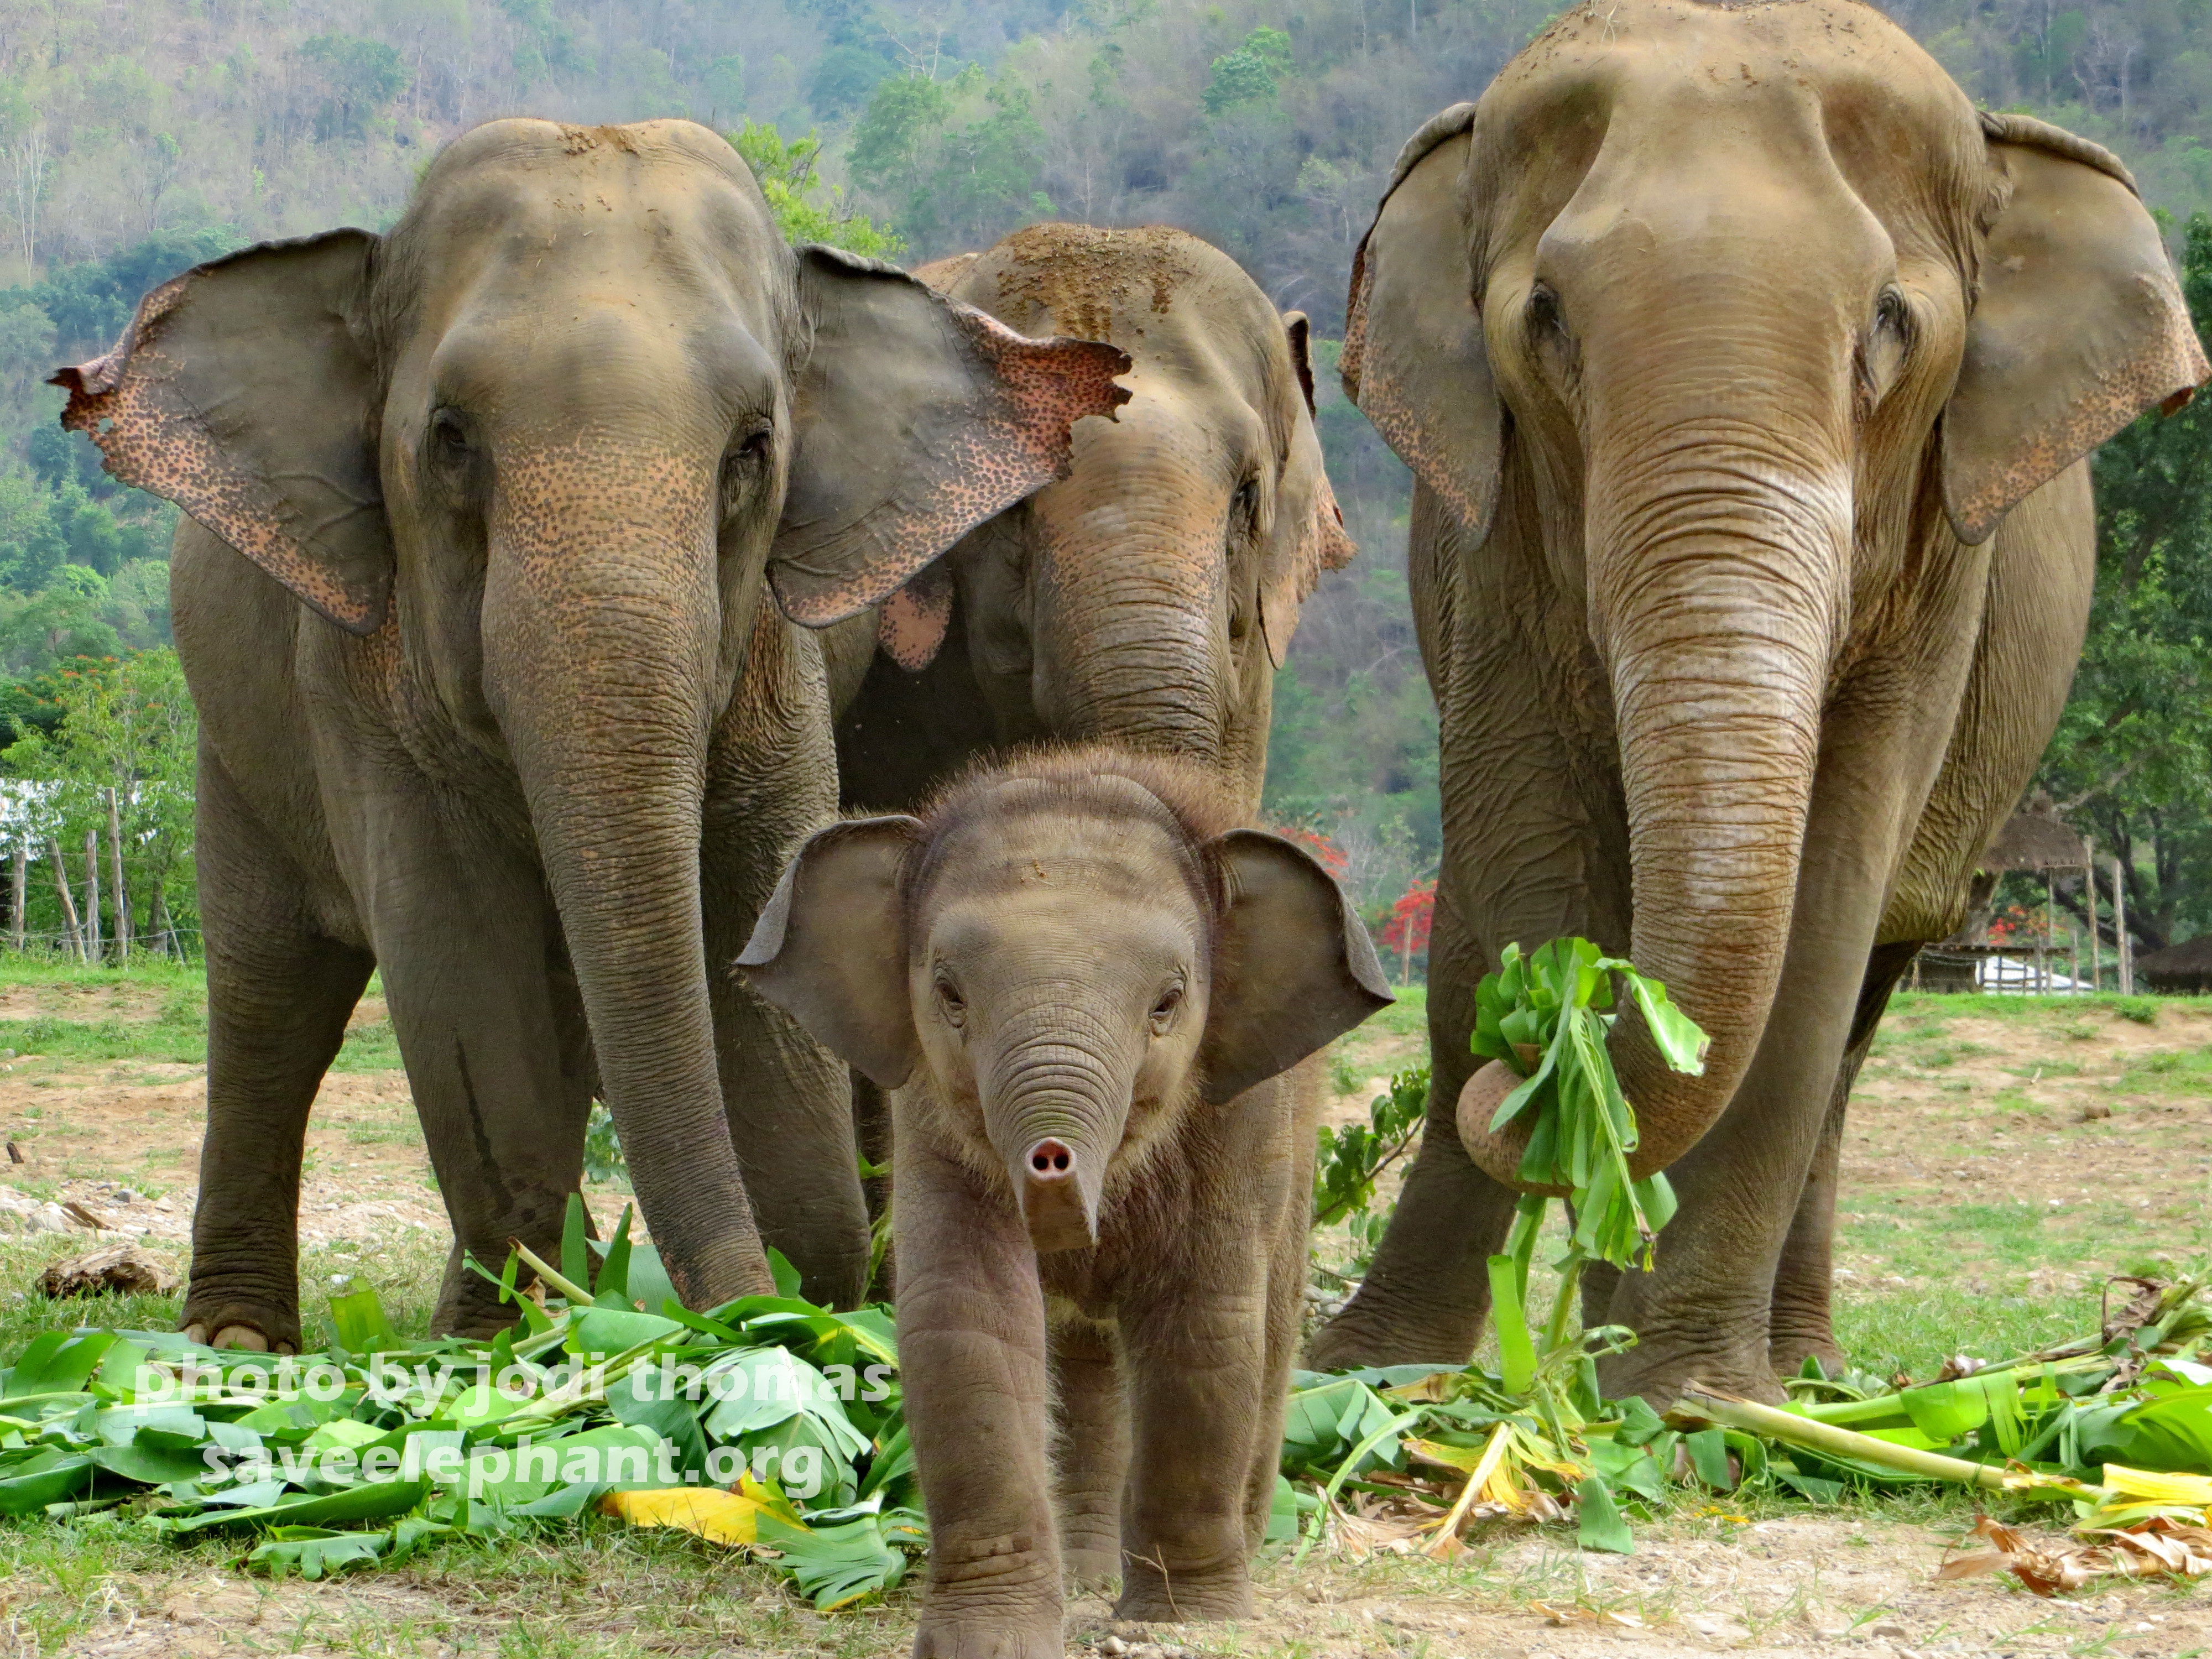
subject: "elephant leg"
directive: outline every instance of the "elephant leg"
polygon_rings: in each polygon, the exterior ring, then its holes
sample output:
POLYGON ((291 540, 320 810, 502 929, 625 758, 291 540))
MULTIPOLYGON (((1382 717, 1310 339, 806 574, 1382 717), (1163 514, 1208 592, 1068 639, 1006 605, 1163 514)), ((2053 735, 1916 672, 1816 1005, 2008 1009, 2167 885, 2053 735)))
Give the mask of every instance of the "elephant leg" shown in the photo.
POLYGON ((914 1659, 1060 1659, 1064 1652, 1060 1571, 1048 1462, 1048 1380, 1045 1309, 1034 1248, 1012 1202, 979 1192, 969 1174, 939 1152, 901 1111, 894 1223, 904 1268, 897 1306, 905 1403, 931 1534, 929 1584, 915 1635, 914 1659))
POLYGON ((1113 1329, 1099 1322, 1078 1316, 1055 1321, 1049 1338, 1054 1401, 1054 1488, 1064 1574, 1069 1586, 1097 1586, 1120 1578, 1122 1492, 1129 1457, 1127 1412, 1121 1361, 1113 1329))
POLYGON ((797 845, 836 816, 836 761, 829 733, 828 693, 818 647, 811 636, 786 623, 764 599, 741 689, 716 733, 701 850, 705 944, 720 1081, 732 1142, 764 1243, 780 1250, 799 1272, 805 1297, 835 1307, 854 1307, 868 1291, 869 1217, 858 1173, 852 1087, 848 1069, 792 1020, 750 989, 731 969, 797 845))
POLYGON ((370 918, 388 1005, 454 1241, 432 1322, 436 1332, 483 1336, 514 1325, 514 1309, 499 1304, 497 1287, 466 1269, 465 1255, 495 1272, 517 1238, 541 1254, 558 1249, 568 1195, 579 1190, 592 1081, 590 1047, 568 971, 558 919, 534 864, 506 846, 449 831, 426 799, 384 803, 374 831, 393 877, 377 884, 378 903, 370 918))
POLYGON ((1132 1448, 1121 1538, 1123 1587, 1115 1615, 1123 1620, 1175 1621, 1242 1618, 1253 1612, 1246 1498, 1261 1419, 1267 1357, 1266 1263, 1254 1261, 1248 1283, 1224 1278, 1220 1269, 1237 1258, 1234 1240, 1224 1249, 1192 1251, 1189 1259, 1214 1264, 1214 1279, 1201 1286, 1189 1273, 1167 1276, 1123 1304, 1121 1325, 1130 1376, 1132 1448))
POLYGON ((1267 1270, 1263 1379, 1245 1496, 1246 1545, 1248 1555, 1261 1547, 1272 1516, 1287 1409, 1288 1375, 1295 1358, 1303 1322, 1310 1262, 1310 1199, 1321 1085, 1320 1061, 1315 1058, 1283 1080, 1281 1087, 1305 1089, 1314 1109, 1294 1118, 1289 1202, 1284 1206, 1267 1270))
POLYGON ((179 1324, 198 1340, 219 1340, 221 1344, 296 1351, 301 1343, 297 1277, 297 1209, 306 1127, 321 1079, 342 1044, 347 1022, 374 966, 368 952, 319 935, 311 919, 305 881, 246 807, 211 750, 202 748, 198 793, 198 863, 208 984, 207 1127, 199 1165, 190 1286, 179 1324))
POLYGON ((1317 1369, 1421 1363, 1457 1367, 1467 1363, 1481 1335, 1489 1309, 1486 1259, 1503 1243, 1517 1200, 1514 1193, 1487 1177, 1467 1158, 1456 1128, 1457 1095, 1474 1066, 1470 1048, 1474 990, 1487 964, 1447 892, 1440 893, 1431 939, 1429 1014, 1432 1080, 1421 1144, 1370 1272, 1349 1304, 1316 1335, 1309 1347, 1309 1364, 1317 1369))
POLYGON ((1770 1362, 1778 1378, 1795 1375, 1808 1354, 1817 1358, 1831 1376, 1838 1373, 1845 1360, 1832 1331, 1832 1244, 1840 1154, 1849 1097, 1892 993, 1919 949, 1918 941, 1878 945, 1869 959, 1850 1036, 1802 1195, 1778 1266, 1770 1313, 1770 1362))

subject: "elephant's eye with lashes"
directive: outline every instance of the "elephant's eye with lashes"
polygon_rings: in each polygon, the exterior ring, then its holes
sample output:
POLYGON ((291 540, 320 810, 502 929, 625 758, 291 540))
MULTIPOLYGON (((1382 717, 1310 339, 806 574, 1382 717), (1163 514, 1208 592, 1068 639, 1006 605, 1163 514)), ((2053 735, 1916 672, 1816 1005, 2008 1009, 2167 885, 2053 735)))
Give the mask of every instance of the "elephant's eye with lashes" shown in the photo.
POLYGON ((722 466, 722 483, 726 497, 750 486, 763 475, 773 452, 774 428, 763 425, 749 431, 733 443, 726 453, 722 466))
POLYGON ((465 418, 452 408, 440 408, 434 412, 428 423, 427 448, 434 465, 453 474, 465 469, 474 455, 465 418))
POLYGON ((1559 295, 1548 284, 1539 282, 1533 288, 1526 305, 1526 319, 1530 333, 1534 336, 1563 334, 1565 331, 1565 322, 1559 295))
POLYGON ((934 992, 939 1012, 948 1024, 957 1028, 963 1025, 967 1007, 966 1001, 950 976, 940 971, 934 978, 934 992))
POLYGON ((1185 996, 1185 987, 1179 980, 1167 988, 1158 997, 1149 1015, 1149 1024, 1155 1036, 1164 1035, 1171 1024, 1185 996))
POLYGON ((1903 292, 1893 284, 1885 288, 1876 300, 1872 324, 1858 350, 1857 399, 1861 418, 1866 417, 1895 383, 1912 346, 1912 314, 1903 292))

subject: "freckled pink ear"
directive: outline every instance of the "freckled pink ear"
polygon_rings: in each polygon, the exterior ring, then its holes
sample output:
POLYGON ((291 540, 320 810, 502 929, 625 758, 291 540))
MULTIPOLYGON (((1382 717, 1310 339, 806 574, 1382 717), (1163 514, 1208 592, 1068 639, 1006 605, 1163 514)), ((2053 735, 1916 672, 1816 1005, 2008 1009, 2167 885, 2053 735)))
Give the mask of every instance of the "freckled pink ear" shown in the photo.
POLYGON ((374 433, 378 374, 362 319, 377 238, 354 229, 295 240, 264 244, 194 268, 147 295, 116 349, 97 361, 61 369, 52 380, 70 393, 61 424, 86 433, 101 450, 110 475, 172 501, 337 626, 359 635, 374 632, 386 615, 393 562, 374 433))
POLYGON ((889 596, 878 611, 878 641, 884 652, 902 668, 914 673, 927 667, 942 647, 952 614, 954 589, 951 576, 941 562, 927 567, 889 596))

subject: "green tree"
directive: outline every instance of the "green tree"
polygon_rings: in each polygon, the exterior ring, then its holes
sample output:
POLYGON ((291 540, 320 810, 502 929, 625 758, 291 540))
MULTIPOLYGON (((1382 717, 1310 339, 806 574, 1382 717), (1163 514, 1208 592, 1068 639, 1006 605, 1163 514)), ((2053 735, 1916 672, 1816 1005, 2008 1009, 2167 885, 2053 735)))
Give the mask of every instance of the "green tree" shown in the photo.
POLYGON ((750 167, 781 228, 791 242, 823 242, 869 257, 893 259, 904 251, 902 240, 848 206, 841 191, 822 185, 816 173, 822 144, 813 134, 786 143, 774 125, 747 121, 742 130, 727 137, 750 167))
MULTIPOLYGON (((159 647, 124 657, 82 661, 52 677, 51 729, 24 726, 0 757, 14 776, 33 786, 27 816, 14 827, 39 852, 49 840, 59 842, 74 880, 82 880, 82 852, 88 830, 101 848, 102 938, 112 940, 124 931, 155 949, 197 933, 197 902, 191 860, 198 720, 174 651, 159 647), (123 893, 117 894, 111 871, 118 847, 125 873, 123 893)), ((59 901, 33 888, 34 904, 52 907, 52 930, 60 927, 59 901)))
POLYGON ((1275 97, 1280 79, 1289 71, 1291 62, 1291 40, 1287 33, 1267 27, 1255 27, 1235 51, 1212 59, 1210 78, 1200 97, 1208 115, 1218 115, 1236 104, 1275 97))
POLYGON ((368 122, 409 86, 410 76, 397 51, 385 43, 356 36, 332 33, 312 37, 300 46, 300 57, 319 75, 327 95, 315 118, 318 139, 362 137, 368 122))

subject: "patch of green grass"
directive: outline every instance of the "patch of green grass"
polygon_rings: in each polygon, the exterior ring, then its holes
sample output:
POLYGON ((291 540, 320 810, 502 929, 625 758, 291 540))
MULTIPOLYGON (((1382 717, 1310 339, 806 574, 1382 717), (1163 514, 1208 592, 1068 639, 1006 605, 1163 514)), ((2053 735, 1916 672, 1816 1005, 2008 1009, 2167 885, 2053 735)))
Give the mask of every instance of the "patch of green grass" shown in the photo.
POLYGON ((1375 1013, 1364 1024, 1364 1028, 1378 1029, 1397 1036, 1423 1036, 1427 1030, 1426 987, 1420 984, 1395 988, 1395 1002, 1375 1013))
POLYGON ((86 1060, 132 1060, 174 1063, 204 1063, 207 1049, 204 1018, 185 1022, 169 1022, 166 1010, 153 1020, 78 1021, 44 1014, 27 1019, 0 1020, 0 1047, 47 1058, 86 1060))
POLYGON ((354 1073, 400 1069, 402 1061, 394 1029, 388 1020, 367 1023, 349 1029, 339 1053, 330 1067, 332 1072, 354 1073))

